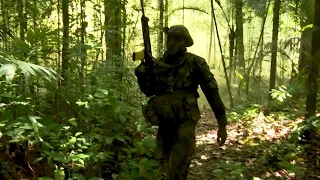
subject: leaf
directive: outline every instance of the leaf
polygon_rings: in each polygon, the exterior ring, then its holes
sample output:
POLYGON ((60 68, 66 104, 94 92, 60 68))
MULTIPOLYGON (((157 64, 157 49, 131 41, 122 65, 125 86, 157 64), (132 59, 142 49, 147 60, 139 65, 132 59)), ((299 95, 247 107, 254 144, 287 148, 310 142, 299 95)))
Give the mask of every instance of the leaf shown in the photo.
POLYGON ((77 132, 75 135, 76 138, 78 136, 84 133, 81 132, 77 132))
POLYGON ((0 67, 0 77, 4 75, 6 75, 6 78, 7 82, 11 82, 15 74, 16 70, 16 65, 12 64, 4 64, 4 65, 0 67))
POLYGON ((89 158, 90 156, 86 154, 77 154, 76 156, 81 159, 89 158))
MULTIPOLYGON (((97 177, 92 177, 87 180, 105 180, 103 178, 97 177)), ((112 175, 113 177, 113 174, 112 175)))
POLYGON ((54 179, 47 177, 42 177, 38 178, 38 180, 54 180, 54 179))
POLYGON ((65 174, 63 169, 58 169, 60 170, 56 170, 54 173, 55 179, 58 180, 64 180, 65 178, 65 174))
POLYGON ((73 173, 72 175, 73 179, 81 180, 85 180, 85 177, 82 175, 78 173, 73 173))
POLYGON ((107 96, 108 95, 108 91, 104 89, 96 89, 105 95, 107 96))
POLYGON ((42 124, 37 121, 37 119, 42 119, 40 117, 36 116, 29 116, 30 121, 39 127, 44 127, 42 124))
POLYGON ((106 145, 111 145, 113 141, 113 138, 111 137, 105 137, 105 141, 106 145))
POLYGON ((121 116, 120 114, 119 119, 122 123, 125 123, 126 119, 126 117, 122 115, 121 116))
POLYGON ((36 116, 29 116, 29 118, 32 124, 33 128, 36 133, 39 133, 38 127, 43 127, 43 125, 38 122, 37 119, 42 119, 40 117, 36 116))
POLYGON ((21 61, 17 60, 14 60, 14 62, 18 65, 22 72, 25 76, 28 79, 30 75, 34 76, 41 75, 41 76, 49 81, 51 80, 55 80, 58 76, 58 74, 53 70, 49 68, 34 64, 21 61))
POLYGON ((283 168, 283 169, 297 173, 299 173, 301 171, 301 167, 300 167, 296 165, 294 165, 287 161, 282 161, 278 163, 279 167, 283 168))
POLYGON ((53 149, 55 148, 52 146, 52 145, 45 141, 41 142, 47 147, 53 149))
POLYGON ((70 144, 74 144, 76 141, 77 140, 76 137, 71 137, 71 139, 69 141, 70 144))
POLYGON ((77 126, 77 123, 75 118, 72 118, 67 121, 74 126, 77 126))
POLYGON ((215 169, 213 172, 214 176, 219 177, 217 178, 222 178, 226 175, 224 175, 224 171, 221 169, 215 169))
POLYGON ((253 180, 261 180, 261 178, 257 177, 253 177, 253 180))
POLYGON ((43 158, 44 157, 40 157, 36 159, 31 163, 33 164, 38 162, 42 160, 43 158))
POLYGON ((87 101, 85 102, 81 102, 80 100, 75 103, 79 106, 85 106, 87 109, 89 106, 87 101))
POLYGON ((112 179, 115 180, 119 175, 120 174, 116 174, 112 173, 112 179))
POLYGON ((310 25, 307 25, 303 27, 302 26, 301 32, 302 32, 308 29, 312 29, 313 28, 313 24, 308 24, 310 25))

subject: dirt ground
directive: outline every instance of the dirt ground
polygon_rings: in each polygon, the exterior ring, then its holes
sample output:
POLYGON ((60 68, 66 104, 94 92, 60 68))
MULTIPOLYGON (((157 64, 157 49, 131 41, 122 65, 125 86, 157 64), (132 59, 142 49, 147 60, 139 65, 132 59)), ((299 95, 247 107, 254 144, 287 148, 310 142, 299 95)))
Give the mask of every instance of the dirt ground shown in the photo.
POLYGON ((233 123, 229 124, 227 128, 228 134, 228 138, 224 146, 220 147, 216 142, 218 126, 216 121, 212 112, 207 112, 202 114, 202 119, 198 122, 196 139, 197 141, 196 153, 192 162, 189 173, 188 180, 213 180, 217 179, 232 180, 242 180, 277 179, 302 179, 295 176, 295 175, 284 170, 272 171, 269 169, 265 168, 265 165, 261 163, 261 157, 267 150, 269 145, 274 144, 287 137, 291 130, 289 125, 279 124, 274 123, 268 125, 264 117, 263 116, 255 118, 249 126, 243 124, 233 123), (221 168, 221 162, 222 160, 229 164, 233 164, 234 169, 221 168), (213 171, 221 172, 221 169, 224 173, 223 177, 218 178, 213 171), (246 170, 237 169, 237 167, 244 167, 246 170))

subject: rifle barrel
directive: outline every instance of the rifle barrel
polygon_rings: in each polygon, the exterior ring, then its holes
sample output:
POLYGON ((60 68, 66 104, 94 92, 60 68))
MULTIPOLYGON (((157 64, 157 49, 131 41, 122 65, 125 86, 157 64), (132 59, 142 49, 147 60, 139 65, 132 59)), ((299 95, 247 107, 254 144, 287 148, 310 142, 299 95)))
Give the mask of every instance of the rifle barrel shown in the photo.
POLYGON ((144 5, 143 0, 140 0, 142 12, 142 15, 145 16, 144 7, 144 5))

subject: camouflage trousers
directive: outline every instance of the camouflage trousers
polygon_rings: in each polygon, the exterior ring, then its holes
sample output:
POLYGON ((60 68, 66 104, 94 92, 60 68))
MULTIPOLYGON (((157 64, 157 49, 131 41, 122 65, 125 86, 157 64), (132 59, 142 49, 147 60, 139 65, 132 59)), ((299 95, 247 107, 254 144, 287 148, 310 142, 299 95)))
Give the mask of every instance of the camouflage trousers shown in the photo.
POLYGON ((162 152, 162 158, 166 176, 165 180, 186 180, 188 175, 188 170, 191 163, 191 160, 195 150, 195 130, 197 122, 193 120, 186 120, 182 122, 173 121, 165 122, 160 123, 157 136, 158 145, 162 152))

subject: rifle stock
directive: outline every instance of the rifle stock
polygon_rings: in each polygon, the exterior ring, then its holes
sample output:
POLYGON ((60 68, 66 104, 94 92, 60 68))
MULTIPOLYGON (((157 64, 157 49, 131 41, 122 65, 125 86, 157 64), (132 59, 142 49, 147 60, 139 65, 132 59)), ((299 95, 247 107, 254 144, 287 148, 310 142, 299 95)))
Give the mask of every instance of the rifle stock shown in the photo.
POLYGON ((142 15, 141 20, 143 37, 144 45, 144 49, 141 51, 137 52, 133 52, 132 59, 133 61, 144 60, 146 64, 151 64, 153 63, 152 56, 152 52, 150 38, 149 28, 148 23, 149 19, 145 16, 144 9, 143 0, 140 0, 141 4, 142 11, 142 15))

